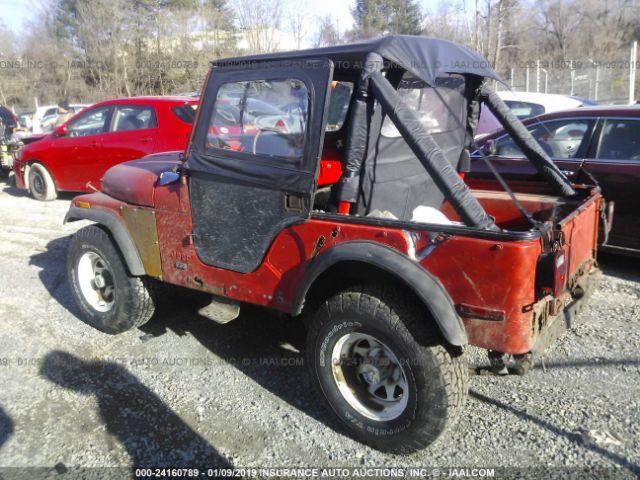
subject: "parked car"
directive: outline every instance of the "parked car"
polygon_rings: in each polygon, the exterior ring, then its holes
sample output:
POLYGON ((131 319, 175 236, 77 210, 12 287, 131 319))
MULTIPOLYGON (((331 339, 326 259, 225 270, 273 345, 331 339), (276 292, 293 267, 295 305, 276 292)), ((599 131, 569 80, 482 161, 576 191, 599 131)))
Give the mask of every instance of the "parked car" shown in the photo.
MULTIPOLYGON (((81 228, 69 243, 67 261, 70 289, 85 322, 112 335, 143 325, 154 315, 156 280, 209 293, 212 302, 200 310, 202 316, 221 324, 236 320, 244 303, 267 307, 308 321, 306 363, 318 394, 355 437, 381 450, 408 453, 426 447, 454 424, 466 397, 468 368, 463 349, 467 343, 491 350, 496 371, 504 371, 504 353, 515 355, 514 368, 521 374, 567 326, 596 286, 599 271, 594 256, 603 197, 593 185, 572 185, 547 156, 536 150, 529 156, 548 183, 544 187, 532 182, 529 195, 519 195, 525 216, 504 192, 470 192, 459 175, 468 132, 476 122, 467 116, 469 104, 481 99, 508 110, 483 79, 499 77, 479 54, 453 43, 424 37, 392 36, 372 41, 298 52, 285 52, 213 62, 188 148, 115 166, 104 175, 102 191, 74 198, 64 221, 88 220, 98 224, 81 228), (299 129, 288 130, 267 128, 221 130, 219 92, 236 89, 278 108, 296 98, 299 129), (344 170, 330 197, 318 201, 322 161, 329 153, 344 162, 344 170), (348 102, 345 89, 335 96, 334 81, 358 82, 348 102), (340 105, 326 105, 339 97, 340 105), (390 122, 397 128, 379 128, 390 122), (555 195, 540 194, 549 188, 555 195)), ((523 131, 519 137, 530 146, 536 141, 523 131)), ((237 106, 242 110, 252 107, 242 100, 237 106)), ((517 118, 504 123, 521 127, 517 118)))
MULTIPOLYGON (((40 128, 42 133, 48 133, 52 131, 55 127, 59 117, 57 109, 55 113, 46 115, 41 119, 40 124, 40 128)), ((78 104, 69 104, 69 114, 72 116, 82 111, 90 105, 78 104)))
POLYGON ((182 97, 138 97, 113 100, 98 103, 80 113, 52 132, 39 138, 33 136, 22 150, 19 158, 14 167, 17 187, 29 190, 34 198, 41 200, 55 200, 58 191, 89 191, 100 188, 101 177, 111 166, 152 153, 185 148, 193 119, 193 109, 197 103, 197 99, 182 97))
POLYGON ((17 118, 10 109, 4 106, 0 105, 0 175, 6 175, 11 169, 13 164, 15 148, 15 143, 12 139, 14 132, 19 126, 17 118))
MULTIPOLYGON (((504 91, 498 92, 498 94, 506 104, 520 120, 525 120, 546 113, 577 108, 585 106, 595 106, 596 102, 580 97, 563 95, 528 92, 504 91)), ((475 137, 478 139, 501 128, 500 123, 490 111, 486 108, 482 108, 475 137)))
MULTIPOLYGON (((31 119, 32 125, 31 124, 32 133, 37 134, 50 132, 53 128, 53 126, 58 115, 58 105, 45 105, 37 107, 37 108, 31 119)), ((69 111, 73 114, 78 113, 88 106, 87 104, 69 104, 69 111)))
POLYGON ((2 128, 0 130, 0 139, 8 140, 12 136, 14 129, 18 127, 18 120, 15 114, 8 108, 4 106, 0 105, 0 123, 2 124, 2 128))
MULTIPOLYGON (((640 196, 638 192, 640 185, 640 105, 623 106, 584 107, 540 116, 524 122, 528 129, 563 172, 575 181, 590 181, 589 174, 600 184, 604 196, 615 203, 615 213, 607 244, 601 249, 635 255, 640 254, 640 196)), ((515 186, 519 183, 541 179, 536 170, 531 166, 518 147, 505 131, 501 130, 485 138, 480 144, 494 166, 515 186)), ((477 151, 472 157, 471 170, 465 178, 469 182, 478 185, 478 181, 492 178, 491 172, 477 151)))

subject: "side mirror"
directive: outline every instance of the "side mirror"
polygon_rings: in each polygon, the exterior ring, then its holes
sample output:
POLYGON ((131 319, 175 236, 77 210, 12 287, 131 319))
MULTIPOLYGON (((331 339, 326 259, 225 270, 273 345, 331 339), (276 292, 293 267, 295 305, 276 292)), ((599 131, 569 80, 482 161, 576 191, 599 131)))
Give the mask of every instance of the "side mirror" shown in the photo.
POLYGON ((170 184, 176 182, 180 179, 180 174, 176 172, 172 171, 165 171, 160 174, 157 184, 158 186, 162 186, 170 184))
POLYGON ((65 124, 58 127, 54 130, 55 135, 59 137, 62 137, 67 135, 68 133, 68 129, 66 124, 65 124))
POLYGON ((491 139, 488 139, 483 145, 481 149, 482 153, 486 156, 491 156, 496 154, 497 150, 497 146, 495 140, 491 139))

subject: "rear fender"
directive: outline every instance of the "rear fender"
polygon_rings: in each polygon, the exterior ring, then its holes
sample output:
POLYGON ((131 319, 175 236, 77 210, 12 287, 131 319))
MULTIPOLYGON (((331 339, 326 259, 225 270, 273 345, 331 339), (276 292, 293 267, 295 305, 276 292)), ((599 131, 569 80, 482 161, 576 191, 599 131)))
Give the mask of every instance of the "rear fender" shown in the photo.
POLYGON ((130 274, 134 276, 142 276, 146 274, 144 266, 138 251, 132 238, 122 221, 114 214, 107 211, 93 208, 82 208, 71 206, 65 217, 64 223, 82 220, 89 220, 95 222, 108 230, 114 239, 122 254, 130 274))
POLYGON ((295 316, 301 313, 307 295, 317 279, 330 268, 345 262, 357 262, 375 267, 383 271, 399 285, 403 285, 411 290, 430 312, 445 340, 450 344, 456 346, 464 346, 468 341, 466 331, 462 322, 456 312, 454 304, 441 282, 417 263, 393 249, 373 242, 359 241, 354 241, 337 245, 331 248, 311 261, 301 282, 293 304, 293 312, 295 316))

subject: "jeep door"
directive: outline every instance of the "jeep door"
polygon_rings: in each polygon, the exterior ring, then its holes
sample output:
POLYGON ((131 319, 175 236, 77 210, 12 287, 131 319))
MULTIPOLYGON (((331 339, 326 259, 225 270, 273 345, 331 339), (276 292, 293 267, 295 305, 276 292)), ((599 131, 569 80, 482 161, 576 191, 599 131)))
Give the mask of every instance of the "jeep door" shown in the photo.
POLYGON ((245 273, 256 270, 274 239, 286 227, 306 221, 310 215, 326 119, 326 109, 333 64, 326 59, 275 62, 257 62, 244 66, 214 67, 203 95, 197 123, 187 159, 195 247, 200 260, 208 265, 245 273))

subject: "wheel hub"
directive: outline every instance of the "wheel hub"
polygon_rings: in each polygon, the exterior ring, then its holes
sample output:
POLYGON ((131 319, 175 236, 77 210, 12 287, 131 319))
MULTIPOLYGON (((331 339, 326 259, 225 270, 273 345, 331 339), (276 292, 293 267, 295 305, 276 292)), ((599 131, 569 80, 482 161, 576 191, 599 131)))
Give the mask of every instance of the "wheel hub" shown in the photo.
POLYGON ((104 277, 100 274, 96 274, 96 275, 94 278, 94 283, 96 288, 100 289, 105 288, 106 284, 104 277))
POLYGON ((368 334, 354 332, 341 337, 335 345, 332 354, 332 368, 334 379, 342 396, 359 413, 371 419, 379 421, 390 421, 401 415, 407 405, 409 392, 405 373, 401 363, 391 349, 381 341, 368 334))
POLYGON ((107 312, 113 307, 115 300, 115 291, 113 278, 106 261, 98 254, 92 251, 87 251, 81 255, 78 261, 77 268, 77 277, 80 290, 87 303, 94 309, 100 312, 107 312))

